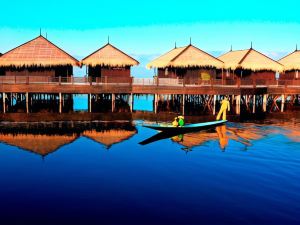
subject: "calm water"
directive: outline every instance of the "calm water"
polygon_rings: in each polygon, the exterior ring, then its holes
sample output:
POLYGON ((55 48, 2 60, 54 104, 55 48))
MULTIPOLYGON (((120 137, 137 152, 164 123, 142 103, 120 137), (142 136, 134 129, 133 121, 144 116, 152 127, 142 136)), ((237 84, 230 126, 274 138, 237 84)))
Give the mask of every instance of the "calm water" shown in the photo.
POLYGON ((300 135, 300 117, 285 122, 269 120, 258 123, 229 123, 225 126, 210 130, 186 134, 160 140, 142 146, 138 143, 158 133, 140 125, 145 121, 135 120, 131 122, 107 123, 98 122, 72 123, 1 123, 0 164, 0 224, 49 224, 53 225, 66 224, 237 224, 300 224, 300 135))

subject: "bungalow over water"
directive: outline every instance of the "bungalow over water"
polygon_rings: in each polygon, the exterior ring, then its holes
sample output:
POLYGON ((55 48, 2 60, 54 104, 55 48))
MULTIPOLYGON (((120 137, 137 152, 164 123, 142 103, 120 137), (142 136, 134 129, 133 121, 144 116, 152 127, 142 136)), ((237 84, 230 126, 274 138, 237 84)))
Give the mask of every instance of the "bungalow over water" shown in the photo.
POLYGON ((98 78, 115 81, 118 82, 126 82, 131 79, 131 70, 130 72, 131 66, 139 65, 139 62, 133 58, 109 43, 106 44, 106 45, 92 53, 83 59, 81 60, 81 64, 87 66, 87 73, 89 77, 92 77, 94 81, 98 78))
POLYGON ((224 67, 224 63, 220 60, 196 47, 191 44, 184 47, 176 47, 170 51, 155 59, 148 64, 147 63, 147 68, 157 68, 157 74, 158 78, 179 78, 184 79, 186 83, 194 83, 201 79, 207 80, 212 79, 221 78, 221 71, 224 67))
POLYGON ((253 80, 262 80, 266 81, 267 80, 272 81, 276 80, 276 72, 282 72, 283 66, 279 63, 270 58, 263 54, 257 51, 251 47, 250 49, 230 51, 218 57, 221 60, 225 63, 226 72, 225 75, 226 80, 233 80, 237 79, 248 80, 246 79, 253 80))
POLYGON ((25 43, 3 54, 0 58, 0 75, 5 76, 34 76, 67 77, 73 75, 73 66, 79 66, 79 62, 73 57, 60 48, 55 45, 41 35, 36 38, 25 43))
POLYGON ((300 51, 296 49, 294 52, 293 52, 282 58, 277 62, 281 63, 284 67, 284 74, 283 72, 280 76, 280 79, 285 80, 296 80, 300 79, 300 73, 299 75, 300 65, 300 51))

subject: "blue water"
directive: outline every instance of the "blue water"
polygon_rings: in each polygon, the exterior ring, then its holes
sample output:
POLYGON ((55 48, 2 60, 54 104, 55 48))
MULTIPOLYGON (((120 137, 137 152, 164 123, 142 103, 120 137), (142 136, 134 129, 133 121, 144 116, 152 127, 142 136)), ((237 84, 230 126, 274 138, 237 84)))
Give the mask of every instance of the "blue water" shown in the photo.
MULTIPOLYGON (((45 157, 4 143, 0 143, 0 224, 52 224, 161 224, 300 224, 300 144, 298 135, 299 125, 264 125, 231 123, 227 125, 228 143, 223 150, 220 146, 220 139, 212 138, 196 146, 186 149, 183 145, 168 138, 142 146, 139 142, 157 133, 140 125, 142 121, 135 121, 137 133, 127 140, 108 147, 85 137, 81 136, 71 143, 63 146, 45 157), (260 136, 256 137, 257 132, 260 136)), ((200 138, 208 134, 200 131, 196 136, 200 138)))

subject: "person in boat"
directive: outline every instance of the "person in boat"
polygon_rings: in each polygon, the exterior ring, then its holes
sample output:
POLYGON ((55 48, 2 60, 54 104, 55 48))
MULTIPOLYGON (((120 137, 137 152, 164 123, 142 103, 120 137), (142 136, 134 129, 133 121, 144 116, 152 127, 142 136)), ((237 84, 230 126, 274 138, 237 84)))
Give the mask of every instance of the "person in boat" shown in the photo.
POLYGON ((216 120, 220 120, 221 114, 222 116, 222 120, 226 120, 226 112, 227 110, 230 111, 230 103, 227 96, 225 96, 221 103, 221 107, 216 119, 216 120))
POLYGON ((175 117, 173 122, 172 123, 172 124, 174 127, 178 127, 178 117, 175 117))
POLYGON ((178 123, 179 127, 183 127, 185 123, 184 118, 183 116, 178 116, 178 123))

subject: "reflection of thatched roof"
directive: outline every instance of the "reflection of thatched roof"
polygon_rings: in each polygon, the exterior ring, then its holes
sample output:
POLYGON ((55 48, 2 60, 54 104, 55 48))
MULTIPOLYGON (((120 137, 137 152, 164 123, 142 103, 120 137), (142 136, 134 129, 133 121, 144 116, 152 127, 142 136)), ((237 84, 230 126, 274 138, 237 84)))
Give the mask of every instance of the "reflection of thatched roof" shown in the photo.
POLYGON ((116 143, 122 142, 123 141, 129 138, 135 134, 136 132, 136 130, 119 130, 113 129, 115 130, 107 130, 101 131, 91 130, 87 130, 83 132, 83 136, 85 136, 95 141, 103 144, 107 146, 110 146, 116 143))
POLYGON ((0 66, 13 66, 17 67, 28 66, 38 66, 47 67, 51 66, 72 65, 79 65, 79 62, 74 58, 64 51, 42 36, 38 36, 38 37, 15 48, 7 52, 1 56, 0 61, 0 66))
POLYGON ((74 135, 69 136, 65 135, 64 136, 60 135, 44 135, 22 134, 0 134, 0 142, 3 142, 7 144, 15 146, 44 156, 55 151, 56 150, 60 147, 66 144, 70 143, 76 139, 76 136, 74 135))
POLYGON ((284 70, 288 71, 291 70, 300 70, 300 51, 298 50, 297 50, 293 52, 284 57, 277 61, 280 63, 284 66, 284 70))
POLYGON ((230 51, 218 57, 221 60, 225 63, 225 68, 234 70, 237 69, 242 69, 256 71, 266 70, 275 71, 279 71, 279 72, 283 70, 283 66, 279 63, 270 58, 263 54, 257 51, 252 48, 248 49, 235 51, 230 51))
POLYGON ((108 43, 104 46, 91 54, 83 59, 82 59, 81 63, 85 65, 94 66, 98 65, 103 66, 119 67, 130 66, 138 65, 140 63, 139 62, 130 56, 126 54, 117 48, 108 43))
POLYGON ((147 64, 147 68, 157 68, 176 67, 180 68, 197 67, 208 67, 223 68, 223 63, 222 61, 203 51, 192 45, 190 45, 183 47, 175 48, 163 55, 155 59, 149 63, 147 64))

